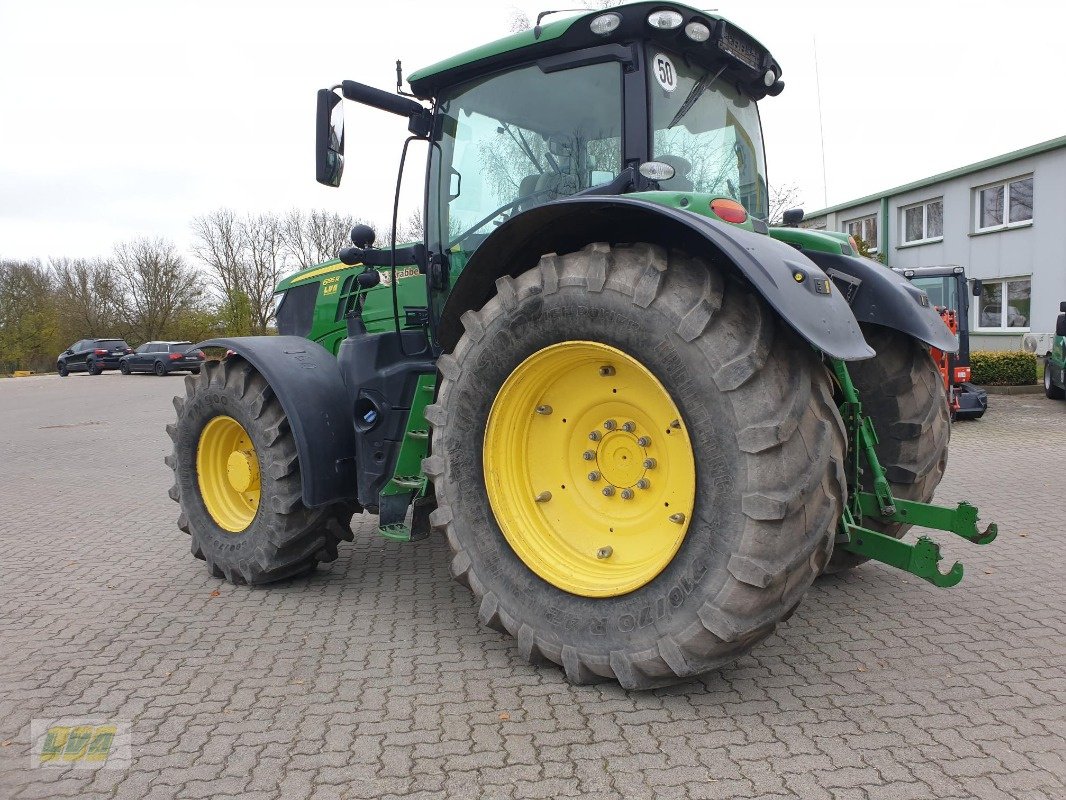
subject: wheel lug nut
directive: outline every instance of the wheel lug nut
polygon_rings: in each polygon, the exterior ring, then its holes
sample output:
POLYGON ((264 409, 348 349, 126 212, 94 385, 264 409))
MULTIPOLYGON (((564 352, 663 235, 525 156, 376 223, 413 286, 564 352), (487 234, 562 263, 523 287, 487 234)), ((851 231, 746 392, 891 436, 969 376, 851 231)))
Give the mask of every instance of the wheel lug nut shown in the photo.
POLYGON ((633 498, 634 494, 631 489, 626 488, 621 491, 620 495, 623 500, 629 500, 633 498))
POLYGON ((643 462, 643 467, 646 469, 654 469, 657 463, 654 458, 646 458, 643 462))
POLYGON ((593 431, 589 433, 588 438, 592 441, 598 441, 601 437, 598 431, 593 431))
POLYGON ((610 546, 605 546, 600 548, 596 552, 596 557, 599 559, 605 559, 610 557, 613 553, 613 548, 610 546))
POLYGON ((650 482, 647 478, 642 478, 637 481, 636 485, 639 489, 646 490, 650 488, 650 482))
POLYGON ((596 471, 591 471, 587 476, 589 481, 595 482, 600 480, 600 473, 596 471))
POLYGON ((634 432, 636 427, 634 421, 626 421, 622 426, 622 430, 628 432, 634 432))
POLYGON ((617 426, 616 421, 612 419, 608 419, 603 423, 603 427, 607 430, 614 430, 617 426))
POLYGON ((648 447, 651 443, 650 438, 646 436, 642 436, 637 439, 637 444, 642 447, 648 447))
POLYGON ((602 494, 608 497, 612 496, 615 492, 615 488, 609 485, 602 488, 602 494))
POLYGON ((595 452, 586 450, 588 451, 584 451, 582 456, 584 460, 589 461, 593 460, 595 457, 595 452))
POLYGON ((537 414, 546 415, 552 414, 553 410, 551 406, 546 404, 536 406, 535 410, 537 414))
POLYGON ((553 495, 548 491, 541 491, 535 498, 536 503, 543 503, 551 500, 553 495))
POLYGON ((684 513, 677 513, 670 515, 669 520, 677 524, 683 524, 686 518, 684 513))
POLYGON ((614 367, 609 365, 599 367, 599 375, 602 377, 609 377, 615 375, 616 372, 614 367))

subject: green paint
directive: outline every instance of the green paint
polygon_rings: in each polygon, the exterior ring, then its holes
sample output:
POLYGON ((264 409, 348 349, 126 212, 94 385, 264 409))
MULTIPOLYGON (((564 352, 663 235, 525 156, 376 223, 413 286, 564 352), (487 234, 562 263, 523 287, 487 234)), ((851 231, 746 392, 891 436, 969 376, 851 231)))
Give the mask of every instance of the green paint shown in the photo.
POLYGON ((915 575, 939 587, 946 588, 956 585, 963 579, 964 567, 957 561, 947 573, 941 573, 938 564, 942 557, 938 543, 923 535, 913 545, 844 520, 841 525, 849 537, 848 544, 837 545, 857 554, 915 575))
POLYGON ((769 233, 770 237, 797 247, 802 250, 830 253, 837 255, 853 255, 854 252, 850 246, 847 235, 828 231, 791 227, 771 227, 769 233))
MULTIPOLYGON (((276 292, 282 292, 294 286, 316 281, 319 286, 311 330, 307 338, 317 342, 336 356, 340 344, 347 335, 346 312, 351 310, 354 299, 359 296, 365 296, 363 320, 369 333, 380 333, 395 330, 395 310, 393 304, 390 267, 378 268, 383 281, 369 290, 358 290, 354 277, 365 269, 363 265, 347 266, 336 259, 306 268, 283 279, 278 285, 276 292)), ((402 326, 404 317, 404 307, 426 307, 425 275, 418 274, 415 265, 397 265, 397 296, 402 326)))
MULTIPOLYGON (((436 387, 436 374, 423 374, 418 377, 405 429, 405 433, 392 477, 381 492, 381 496, 396 495, 408 495, 408 499, 424 496, 428 486, 426 477, 422 470, 422 462, 428 454, 429 442, 429 426, 424 414, 426 407, 434 398, 436 387)), ((378 526, 378 533, 385 538, 395 541, 412 542, 412 530, 404 522, 378 526)))
POLYGON ((941 573, 938 566, 941 557, 939 545, 924 535, 914 543, 907 543, 862 526, 863 517, 869 517, 950 532, 974 544, 988 544, 996 538, 999 529, 993 522, 983 532, 977 527, 978 515, 977 508, 964 501, 952 508, 894 498, 876 452, 878 441, 871 419, 863 414, 860 399, 845 362, 833 359, 831 364, 844 400, 839 408, 848 433, 848 456, 846 468, 849 498, 840 523, 840 540, 835 546, 911 573, 939 587, 949 587, 958 584, 963 576, 963 566, 957 561, 947 573, 941 573), (861 491, 864 469, 873 477, 874 492, 861 491))
MULTIPOLYGON (((645 191, 629 193, 624 197, 642 200, 675 209, 686 211, 718 221, 722 221, 711 209, 711 202, 717 199, 732 200, 737 203, 734 198, 724 195, 694 192, 645 191)), ((742 223, 726 223, 745 230, 754 231, 754 225, 750 216, 742 223)))

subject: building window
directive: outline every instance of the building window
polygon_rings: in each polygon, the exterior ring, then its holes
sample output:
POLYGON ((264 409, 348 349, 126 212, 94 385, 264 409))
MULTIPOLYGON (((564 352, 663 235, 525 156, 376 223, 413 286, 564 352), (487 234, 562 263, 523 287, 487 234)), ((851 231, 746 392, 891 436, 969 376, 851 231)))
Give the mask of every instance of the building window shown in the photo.
POLYGON ((982 232, 1032 224, 1033 216, 1033 175, 1023 178, 975 189, 975 232, 982 232))
POLYGON ((844 231, 857 240, 861 240, 868 252, 875 253, 879 252, 878 247, 878 241, 877 218, 875 214, 845 222, 844 231))
POLYGON ((1019 278, 988 280, 982 281, 981 292, 977 304, 977 327, 982 329, 1003 330, 1028 330, 1030 323, 1030 313, 1031 303, 1030 296, 1031 278, 1019 278))
POLYGON ((903 241, 905 245, 923 243, 942 240, 943 234, 943 199, 939 198, 934 200, 911 206, 903 209, 903 241))

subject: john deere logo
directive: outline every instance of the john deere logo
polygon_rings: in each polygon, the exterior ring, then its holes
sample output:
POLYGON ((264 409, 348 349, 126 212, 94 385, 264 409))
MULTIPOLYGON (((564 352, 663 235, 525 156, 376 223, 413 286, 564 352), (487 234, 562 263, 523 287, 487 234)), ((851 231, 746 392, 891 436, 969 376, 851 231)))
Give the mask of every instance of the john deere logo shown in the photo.
POLYGON ((125 768, 130 764, 130 747, 128 727, 122 723, 97 720, 34 720, 31 726, 33 749, 31 756, 32 766, 98 768, 104 767, 125 768))

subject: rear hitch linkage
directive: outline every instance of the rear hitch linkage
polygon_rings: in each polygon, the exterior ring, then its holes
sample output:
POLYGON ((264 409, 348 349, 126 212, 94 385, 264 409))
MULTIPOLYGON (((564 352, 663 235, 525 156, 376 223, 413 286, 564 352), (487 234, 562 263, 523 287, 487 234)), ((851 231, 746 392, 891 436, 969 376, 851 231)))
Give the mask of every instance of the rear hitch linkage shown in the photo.
POLYGON ((870 559, 884 563, 915 575, 939 587, 952 587, 962 580, 964 568, 958 561, 945 573, 940 572, 938 564, 942 559, 939 545, 927 536, 921 536, 912 544, 862 526, 863 517, 868 517, 950 532, 972 543, 981 545, 991 543, 998 535, 998 526, 991 522, 983 532, 978 527, 978 509, 969 503, 961 502, 954 508, 893 498, 887 478, 876 454, 877 436, 870 418, 863 415, 860 399, 844 361, 832 359, 831 364, 843 397, 841 412, 847 431, 849 448, 848 475, 849 500, 842 516, 836 546, 870 559), (864 464, 872 476, 873 492, 861 491, 864 464))

